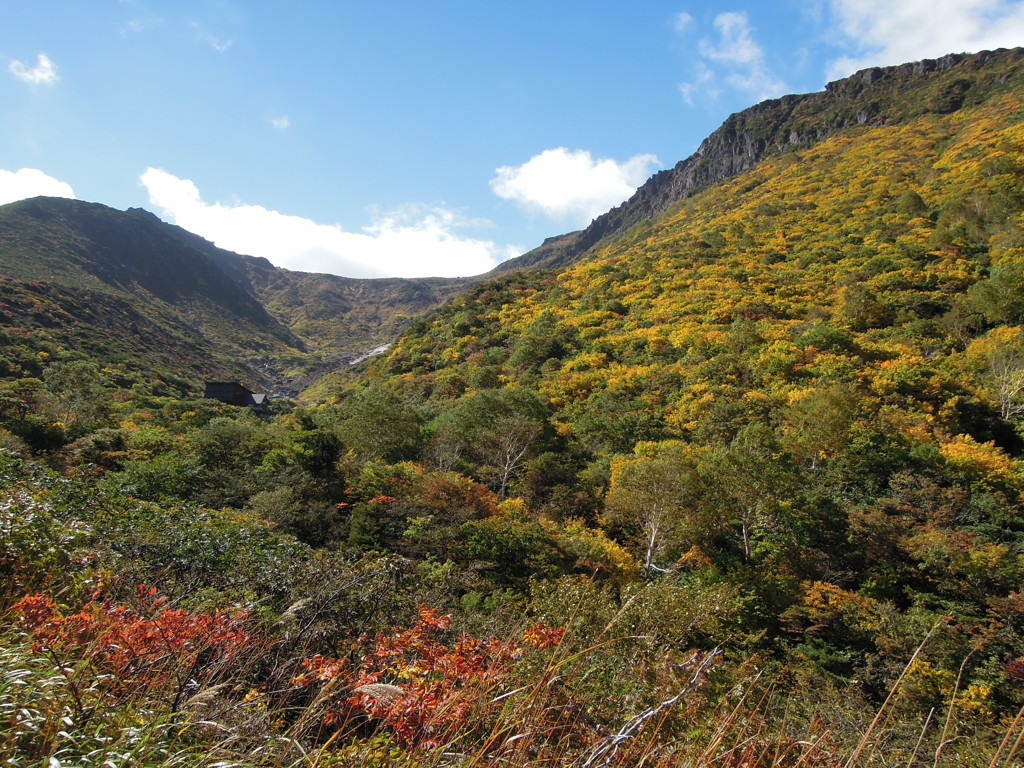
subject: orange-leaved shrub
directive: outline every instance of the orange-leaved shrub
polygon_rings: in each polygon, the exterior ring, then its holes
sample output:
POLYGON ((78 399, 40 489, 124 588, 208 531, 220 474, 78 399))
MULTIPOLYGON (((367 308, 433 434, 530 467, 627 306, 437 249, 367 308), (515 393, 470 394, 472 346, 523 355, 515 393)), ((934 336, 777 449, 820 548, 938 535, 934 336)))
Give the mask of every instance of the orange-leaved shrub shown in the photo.
POLYGON ((408 747, 434 748, 481 721, 482 707, 500 697, 500 679, 528 648, 545 650, 557 645, 566 631, 537 622, 526 628, 520 641, 501 641, 493 637, 481 638, 462 633, 447 645, 437 636, 451 626, 451 617, 420 604, 416 623, 410 628, 390 636, 379 632, 370 644, 369 638, 362 637, 359 644, 366 649, 358 665, 348 660, 315 655, 302 660, 303 671, 292 682, 299 687, 319 685, 322 692, 333 689, 320 720, 323 726, 338 728, 365 720, 388 726, 398 742, 408 747))
POLYGON ((256 637, 245 628, 245 616, 222 613, 196 613, 170 607, 165 597, 157 597, 155 588, 140 586, 138 608, 107 600, 92 600, 75 613, 65 615, 51 596, 31 593, 11 607, 21 626, 31 634, 36 648, 68 657, 82 658, 94 663, 104 672, 112 674, 114 686, 146 692, 170 683, 181 685, 183 672, 190 680, 199 681, 238 657, 240 653, 253 646, 256 637))

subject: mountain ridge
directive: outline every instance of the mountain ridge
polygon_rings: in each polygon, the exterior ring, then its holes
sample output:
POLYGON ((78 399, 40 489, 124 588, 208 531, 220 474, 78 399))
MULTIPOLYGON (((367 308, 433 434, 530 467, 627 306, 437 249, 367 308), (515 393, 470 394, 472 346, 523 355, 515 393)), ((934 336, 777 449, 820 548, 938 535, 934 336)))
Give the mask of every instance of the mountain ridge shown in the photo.
MULTIPOLYGON (((53 253, 83 287, 1 278, 0 474, 9 486, 0 565, 24 595, 7 644, 36 654, 21 665, 51 679, 55 637, 82 684, 49 710, 48 731, 105 727, 98 720, 78 725, 82 690, 100 717, 120 707, 137 743, 140 700, 154 717, 192 709, 211 744, 177 764, 207 763, 241 744, 254 765, 300 761, 313 752, 337 763, 434 765, 448 744, 476 763, 539 764, 854 765, 864 749, 909 765, 1012 765, 1021 745, 1024 663, 1024 82, 1017 55, 1002 55, 968 78, 957 65, 925 77, 897 106, 850 99, 796 127, 799 138, 852 118, 856 124, 787 148, 608 237, 564 269, 527 269, 478 284, 412 324, 384 356, 261 419, 232 406, 166 397, 91 361, 68 359, 53 341, 77 317, 86 343, 105 349, 99 328, 80 314, 96 306, 118 343, 135 343, 122 329, 150 327, 215 362, 232 356, 212 340, 256 324, 241 317, 253 296, 282 329, 307 341, 303 353, 269 332, 231 349, 240 365, 292 350, 294 368, 325 359, 314 345, 337 325, 346 283, 273 269, 264 261, 216 251, 184 232, 160 227, 152 237, 185 250, 176 264, 221 262, 232 276, 169 285, 207 320, 221 316, 200 301, 211 280, 231 280, 240 316, 208 333, 67 261, 95 244, 81 228, 20 230, 25 252, 53 253), (180 611, 252 606, 258 657, 233 661, 201 645, 155 688, 138 689, 140 666, 111 666, 69 621, 152 614, 139 583, 180 611), (400 724, 378 709, 363 719, 351 694, 386 651, 405 711, 431 717, 400 726, 437 739, 396 752, 400 724), (485 682, 462 661, 498 650, 501 636, 525 663, 485 682), (644 736, 619 742, 624 711, 657 714, 644 736), (10 453, 43 455, 62 470, 45 483, 10 453), (531 631, 564 646, 530 658, 523 618, 542 619, 531 631), (446 702, 466 703, 475 721, 451 731, 446 702), (428 658, 454 659, 458 687, 428 688, 450 678, 428 658), (12 364, 44 367, 42 381, 16 377, 12 364), (215 700, 180 699, 219 681, 215 700), (44 349, 24 343, 35 332, 52 343, 44 349), (100 606, 97 585, 118 591, 100 606), (288 743, 279 760, 266 743, 288 743), (110 686, 114 707, 95 696, 110 686), (399 616, 421 618, 404 632, 399 616)), ((764 108, 781 119, 734 121, 731 141, 742 150, 794 130, 798 98, 764 108)), ((156 227, 147 216, 88 210, 116 226, 156 227)), ((885 79, 871 72, 839 88, 870 89, 885 79)), ((343 311, 354 322, 371 318, 353 302, 343 311)), ((546 243, 568 255, 574 240, 562 236, 546 243)), ((351 283, 353 297, 389 286, 351 283)), ((171 719, 173 744, 193 738, 171 719)), ((17 254, 0 238, 0 265, 17 254)))
MULTIPOLYGON (((188 378, 239 376, 265 388, 295 393, 322 374, 391 340, 415 317, 437 305, 466 284, 463 280, 439 278, 404 280, 396 278, 362 279, 294 272, 273 266, 268 260, 229 252, 138 207, 123 212, 100 204, 68 199, 39 197, 0 206, 0 268, 19 304, 32 304, 27 295, 47 293, 65 317, 70 306, 83 313, 83 297, 103 295, 108 317, 126 318, 110 325, 113 358, 179 367, 188 378), (190 361, 187 349, 207 350, 190 361), (139 335, 134 356, 130 337, 139 335), (170 358, 156 348, 173 350, 170 358)), ((62 328, 46 328, 47 342, 96 355, 103 347, 103 333, 83 333, 80 326, 102 317, 86 311, 80 323, 66 322, 62 328)), ((14 313, 26 321, 32 315, 14 313)))
POLYGON ((768 156, 811 145, 845 128, 864 125, 882 125, 917 114, 932 113, 945 114, 969 103, 984 86, 1008 85, 1008 74, 991 72, 987 82, 955 81, 931 93, 936 77, 957 69, 975 77, 996 62, 1003 62, 1017 70, 1024 57, 1024 49, 1014 48, 968 54, 955 54, 887 67, 868 67, 840 80, 829 82, 822 91, 771 98, 729 116, 722 125, 702 141, 697 151, 671 168, 654 173, 626 202, 595 218, 585 229, 553 238, 522 256, 499 265, 490 275, 525 268, 560 267, 572 263, 608 240, 621 235, 640 222, 657 216, 696 192, 748 170, 768 156), (825 118, 827 122, 814 124, 816 118, 825 118))
MULTIPOLYGON (((958 54, 891 67, 872 67, 827 85, 823 91, 768 100, 730 116, 691 156, 652 176, 628 201, 595 219, 587 229, 547 238, 539 247, 484 274, 467 278, 361 279, 291 271, 273 266, 267 259, 232 253, 143 209, 116 210, 99 204, 40 197, 0 207, 0 268, 7 279, 20 281, 19 302, 32 293, 32 281, 51 280, 71 291, 104 291, 112 297, 107 303, 110 316, 147 316, 152 327, 143 336, 179 351, 167 358, 139 345, 140 358, 177 361, 189 377, 237 375, 274 390, 296 392, 312 384, 319 377, 392 342, 414 321, 468 288, 515 271, 563 268, 587 257, 678 206, 698 192, 748 171, 770 158, 809 149, 842 132, 896 124, 915 116, 944 116, 1021 85, 1024 50, 1016 49, 972 54, 958 54), (183 349, 203 350, 189 360, 183 349)), ((129 337, 139 322, 126 320, 116 326, 122 358, 131 346, 129 337)), ((102 347, 102 333, 89 333, 90 355, 102 347)), ((74 295, 56 292, 60 307, 77 305, 74 295)), ((49 327, 45 336, 60 349, 61 331, 49 327)), ((67 346, 74 351, 79 329, 65 333, 67 346)))

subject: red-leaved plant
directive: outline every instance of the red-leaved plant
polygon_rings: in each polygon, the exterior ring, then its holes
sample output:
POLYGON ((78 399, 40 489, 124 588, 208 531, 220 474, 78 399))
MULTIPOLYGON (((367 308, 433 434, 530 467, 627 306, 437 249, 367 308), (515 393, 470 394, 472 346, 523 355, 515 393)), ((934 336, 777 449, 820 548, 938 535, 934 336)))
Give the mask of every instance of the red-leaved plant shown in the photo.
MULTIPOLYGON (((503 642, 492 637, 484 639, 462 634, 449 645, 442 643, 436 635, 450 627, 451 618, 421 604, 416 623, 410 628, 392 635, 378 634, 356 668, 346 660, 315 655, 302 661, 303 672, 292 680, 299 687, 333 683, 339 692, 330 699, 322 718, 323 726, 336 726, 362 716, 389 727, 400 743, 410 747, 434 748, 477 720, 471 716, 486 702, 494 699, 494 687, 499 676, 508 671, 527 647, 546 649, 558 644, 566 630, 536 623, 527 628, 520 642, 503 642)), ((362 638, 362 645, 369 646, 368 639, 362 638)))
POLYGON ((139 607, 132 607, 106 600, 93 600, 73 614, 64 615, 50 595, 35 594, 24 597, 12 607, 21 624, 33 637, 36 651, 45 650, 65 658, 81 658, 96 664, 105 672, 112 674, 115 685, 146 691, 171 683, 179 686, 187 680, 198 681, 252 645, 254 638, 243 626, 245 617, 216 613, 196 613, 169 607, 166 598, 156 596, 156 589, 143 586, 139 588, 139 607))

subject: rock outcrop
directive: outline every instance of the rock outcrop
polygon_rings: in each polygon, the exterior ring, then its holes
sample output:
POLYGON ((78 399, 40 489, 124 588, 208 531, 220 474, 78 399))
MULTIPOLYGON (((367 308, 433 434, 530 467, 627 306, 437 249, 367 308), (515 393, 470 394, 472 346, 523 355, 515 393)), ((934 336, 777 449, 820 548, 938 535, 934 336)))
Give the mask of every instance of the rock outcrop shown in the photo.
POLYGON ((537 249, 499 266, 495 272, 541 267, 562 267, 579 259, 596 246, 661 213, 700 190, 748 170, 769 155, 792 151, 820 142, 836 132, 860 125, 882 125, 929 112, 945 114, 981 100, 991 89, 1009 85, 1012 79, 1024 77, 1024 48, 967 54, 956 54, 890 67, 872 67, 826 85, 823 91, 768 100, 730 116, 722 126, 704 140, 696 152, 672 168, 657 172, 626 202, 595 219, 585 230, 550 239, 537 249))

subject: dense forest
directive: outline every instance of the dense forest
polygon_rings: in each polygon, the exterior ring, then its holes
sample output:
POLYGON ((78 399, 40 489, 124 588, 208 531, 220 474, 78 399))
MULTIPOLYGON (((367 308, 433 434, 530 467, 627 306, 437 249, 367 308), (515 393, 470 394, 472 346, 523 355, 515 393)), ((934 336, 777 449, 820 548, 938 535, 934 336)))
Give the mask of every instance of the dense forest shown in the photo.
POLYGON ((1012 51, 971 72, 933 73, 920 108, 884 125, 864 121, 779 152, 627 229, 565 269, 512 273, 476 286, 410 327, 387 353, 360 369, 326 377, 299 399, 276 398, 266 414, 184 395, 189 384, 40 339, 49 317, 67 309, 57 288, 49 305, 8 290, 3 299, 6 368, 0 371, 0 611, 0 757, 10 765, 625 766, 1013 766, 1024 753, 1024 78, 1012 51))

